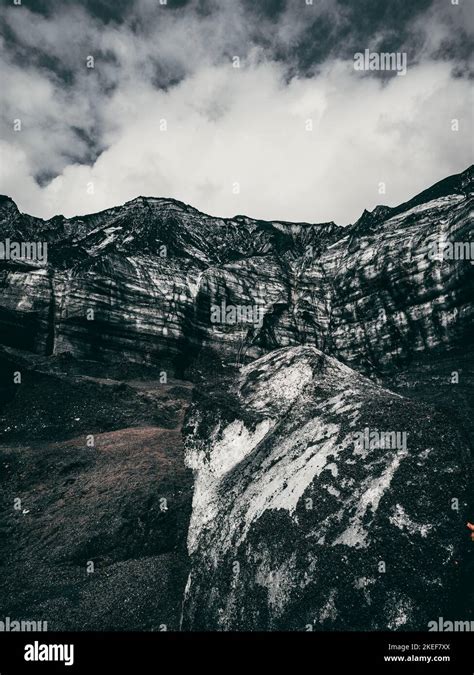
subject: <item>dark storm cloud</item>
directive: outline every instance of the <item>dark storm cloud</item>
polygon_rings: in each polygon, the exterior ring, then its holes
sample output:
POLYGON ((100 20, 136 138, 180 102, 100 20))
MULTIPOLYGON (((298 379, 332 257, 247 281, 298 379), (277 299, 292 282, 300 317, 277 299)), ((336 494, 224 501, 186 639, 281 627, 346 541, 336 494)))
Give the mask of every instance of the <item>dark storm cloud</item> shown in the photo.
POLYGON ((255 2, 252 0, 242 0, 243 7, 247 11, 253 13, 258 16, 262 16, 271 20, 276 21, 287 7, 288 0, 261 0, 261 2, 255 2))
MULTIPOLYGON (((21 30, 17 8, 10 7, 2 23, 2 32, 16 58, 54 73, 67 84, 73 84, 80 56, 87 50, 114 64, 114 47, 101 40, 101 31, 117 29, 127 31, 137 39, 156 40, 156 50, 147 50, 142 64, 154 85, 167 87, 183 78, 197 63, 180 44, 176 44, 176 56, 160 53, 159 40, 167 30, 174 31, 177 22, 181 22, 188 34, 189 46, 201 41, 206 43, 210 59, 215 63, 234 54, 246 57, 255 48, 261 49, 267 59, 279 61, 286 68, 290 76, 309 76, 328 59, 351 58, 354 53, 369 48, 381 51, 407 51, 410 63, 415 63, 428 50, 431 58, 460 61, 464 66, 472 53, 472 43, 464 20, 465 14, 445 0, 314 0, 314 5, 307 5, 305 0, 170 0, 163 6, 156 0, 66 0, 60 3, 55 0, 36 0, 23 6, 56 24, 63 17, 89 17, 90 22, 79 20, 77 33, 67 45, 61 44, 61 36, 51 34, 35 41, 21 30), (437 44, 433 44, 430 29, 437 20, 449 28, 437 44), (215 20, 216 30, 211 29, 215 20)), ((106 72, 111 76, 113 68, 106 72)))
POLYGON ((105 22, 112 20, 120 22, 126 19, 134 3, 129 0, 83 0, 80 2, 77 0, 62 0, 59 2, 56 0, 37 0, 31 1, 27 0, 23 0, 23 5, 29 9, 46 17, 52 17, 60 5, 62 10, 70 8, 74 6, 81 6, 93 16, 98 18, 105 22))
MULTIPOLYGON (((272 57, 286 63, 291 73, 306 76, 311 74, 328 58, 351 58, 354 53, 369 48, 390 52, 397 51, 407 51, 410 62, 415 62, 429 42, 428 35, 430 22, 438 13, 441 23, 445 18, 451 25, 452 31, 445 36, 442 48, 434 50, 432 56, 441 59, 455 59, 464 62, 472 51, 472 42, 467 35, 462 14, 445 2, 443 6, 434 0, 393 0, 386 2, 379 0, 342 0, 325 3, 314 0, 314 5, 305 7, 301 0, 289 0, 285 2, 269 2, 262 3, 243 3, 247 11, 260 15, 263 20, 254 26, 253 43, 262 45, 272 57), (295 32, 286 33, 285 26, 298 26, 295 32), (428 23, 423 26, 423 16, 428 23), (277 24, 277 31, 271 24, 277 24)), ((374 72, 372 76, 379 76, 374 72)))

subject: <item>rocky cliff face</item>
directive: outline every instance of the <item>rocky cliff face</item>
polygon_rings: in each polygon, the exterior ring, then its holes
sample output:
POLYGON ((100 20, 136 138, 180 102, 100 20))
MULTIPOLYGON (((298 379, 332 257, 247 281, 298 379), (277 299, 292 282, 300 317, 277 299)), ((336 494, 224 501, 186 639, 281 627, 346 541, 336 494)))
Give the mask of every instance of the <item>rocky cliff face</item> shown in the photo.
POLYGON ((398 208, 379 207, 372 213, 366 213, 352 226, 343 229, 331 223, 317 225, 257 221, 243 217, 228 219, 212 218, 173 200, 139 198, 122 206, 91 216, 68 219, 60 217, 44 222, 19 213, 9 198, 0 200, 0 233, 2 240, 48 242, 48 262, 0 261, 1 286, 0 315, 1 343, 45 354, 69 352, 75 356, 114 360, 117 355, 133 361, 170 364, 179 373, 200 354, 211 353, 228 362, 246 362, 276 348, 309 343, 367 372, 387 369, 422 352, 451 349, 463 343, 472 323, 473 266, 464 259, 439 259, 430 254, 436 241, 470 243, 471 169, 444 181, 398 208))
POLYGON ((141 198, 102 213, 70 219, 59 216, 46 222, 20 213, 10 198, 0 197, 0 425, 5 442, 0 449, 6 500, 0 526, 8 536, 7 582, 23 616, 39 605, 55 628, 100 628, 102 619, 85 585, 83 567, 90 558, 100 561, 102 576, 94 579, 104 607, 114 603, 126 569, 146 580, 149 569, 160 581, 158 604, 139 599, 151 592, 147 581, 124 587, 134 606, 119 623, 122 628, 148 629, 163 625, 191 630, 425 629, 428 621, 442 615, 468 619, 464 581, 472 572, 464 520, 473 518, 469 484, 472 466, 472 340, 474 255, 471 226, 473 167, 395 208, 380 206, 350 226, 213 218, 172 199, 141 198), (36 516, 20 525, 9 504, 21 492, 36 516), (57 624, 61 607, 72 610, 71 579, 82 586, 75 620, 57 624), (47 255, 10 255, 15 245, 39 243, 47 244, 47 255), (166 518, 157 505, 152 476, 158 466, 160 490, 172 505, 166 518), (183 377, 195 382, 194 397, 181 433, 190 387, 183 377), (83 446, 89 433, 97 439, 94 454, 83 446), (22 386, 11 384, 16 371, 22 372, 22 386), (55 587, 66 589, 60 602, 55 587))

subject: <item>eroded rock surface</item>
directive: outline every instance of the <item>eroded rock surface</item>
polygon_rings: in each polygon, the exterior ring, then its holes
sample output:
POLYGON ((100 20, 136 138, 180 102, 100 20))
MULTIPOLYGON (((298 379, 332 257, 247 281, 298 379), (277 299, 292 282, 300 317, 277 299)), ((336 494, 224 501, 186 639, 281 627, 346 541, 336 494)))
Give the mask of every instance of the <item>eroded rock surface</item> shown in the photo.
POLYGON ((46 222, 20 213, 11 199, 0 197, 0 238, 15 241, 40 241, 48 243, 48 261, 33 263, 0 261, 0 326, 2 343, 44 354, 70 353, 79 358, 113 359, 118 356, 141 363, 169 363, 179 375, 203 352, 210 352, 226 361, 244 363, 279 347, 308 343, 366 372, 388 369, 426 351, 441 352, 463 344, 471 328, 474 269, 469 260, 438 260, 428 254, 434 241, 471 242, 472 168, 439 183, 398 208, 378 207, 345 229, 332 223, 318 224, 255 221, 242 215, 231 219, 213 218, 175 200, 142 198, 97 214, 69 219, 59 216, 46 222), (262 321, 233 323, 211 321, 211 308, 224 302, 226 306, 257 307, 262 321))
POLYGON ((188 538, 192 566, 185 597, 183 627, 196 630, 325 630, 422 629, 431 617, 447 611, 455 593, 463 552, 462 525, 468 498, 468 446, 442 414, 381 387, 332 358, 309 346, 278 350, 247 365, 223 388, 220 384, 196 400, 187 421, 186 463, 195 473, 194 500, 188 538), (367 446, 356 443, 358 432, 365 430, 406 432, 395 441, 376 440, 367 446), (454 496, 460 500, 460 512, 450 508, 454 496))

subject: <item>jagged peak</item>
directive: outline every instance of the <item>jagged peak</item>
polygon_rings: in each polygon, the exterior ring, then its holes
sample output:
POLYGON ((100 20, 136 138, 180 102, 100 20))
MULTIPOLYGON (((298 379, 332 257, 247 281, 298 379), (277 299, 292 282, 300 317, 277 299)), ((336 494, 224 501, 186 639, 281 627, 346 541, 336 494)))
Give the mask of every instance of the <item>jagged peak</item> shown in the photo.
POLYGON ((11 204, 15 206, 17 209, 17 206, 15 202, 10 196, 6 195, 0 194, 0 206, 4 206, 6 204, 11 204))
POLYGON ((377 224, 388 215, 391 217, 402 213, 422 204, 427 203, 435 199, 453 194, 468 194, 470 185, 472 185, 474 178, 474 165, 472 165, 464 171, 447 177, 437 182, 416 195, 407 201, 393 207, 385 205, 378 205, 371 211, 365 209, 357 221, 347 227, 357 229, 377 224))
POLYGON ((191 210, 196 211, 198 210, 186 203, 174 198, 170 197, 164 197, 148 196, 140 195, 126 202, 125 202, 124 206, 135 204, 168 204, 170 203, 178 206, 184 210, 191 210))
POLYGON ((19 212, 17 205, 11 197, 4 195, 0 195, 0 215, 4 218, 10 216, 13 214, 17 215, 19 212))

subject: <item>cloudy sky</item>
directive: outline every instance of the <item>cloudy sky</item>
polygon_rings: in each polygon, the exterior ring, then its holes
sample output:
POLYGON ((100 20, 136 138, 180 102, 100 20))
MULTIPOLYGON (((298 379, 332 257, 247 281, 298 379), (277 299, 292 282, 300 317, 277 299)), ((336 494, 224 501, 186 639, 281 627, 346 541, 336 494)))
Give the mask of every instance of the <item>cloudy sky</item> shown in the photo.
POLYGON ((395 206, 436 181, 466 168, 473 161, 472 88, 469 78, 474 12, 471 0, 395 0, 239 0, 129 0, 21 0, 2 0, 0 24, 0 193, 13 197, 21 210, 46 218, 61 213, 69 216, 97 211, 142 195, 174 197, 216 216, 243 214, 268 219, 351 222, 380 202, 395 206), (374 53, 397 52, 407 55, 407 73, 354 70, 354 54, 367 49, 374 53))

